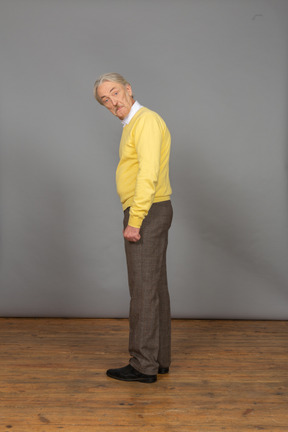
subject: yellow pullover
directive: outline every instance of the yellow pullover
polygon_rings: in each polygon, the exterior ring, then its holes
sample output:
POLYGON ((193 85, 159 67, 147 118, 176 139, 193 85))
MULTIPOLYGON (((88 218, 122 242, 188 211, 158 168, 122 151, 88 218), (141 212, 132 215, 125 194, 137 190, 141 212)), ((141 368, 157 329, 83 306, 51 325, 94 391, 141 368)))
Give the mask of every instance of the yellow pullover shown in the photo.
POLYGON ((148 108, 142 107, 133 117, 128 124, 124 126, 120 144, 119 154, 120 158, 116 173, 116 180, 117 190, 124 210, 130 206, 129 219, 128 225, 139 228, 153 203, 170 200, 170 196, 172 192, 169 179, 169 162, 171 138, 170 133, 164 121, 157 113, 150 110, 148 108))

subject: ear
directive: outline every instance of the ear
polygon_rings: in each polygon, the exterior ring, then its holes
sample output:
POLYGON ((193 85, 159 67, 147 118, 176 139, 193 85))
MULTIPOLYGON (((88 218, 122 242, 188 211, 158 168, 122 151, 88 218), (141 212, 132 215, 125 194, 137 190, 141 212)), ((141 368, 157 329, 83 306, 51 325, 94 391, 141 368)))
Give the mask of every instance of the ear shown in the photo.
POLYGON ((132 96, 133 94, 132 89, 130 84, 127 84, 126 87, 126 89, 129 95, 132 96))

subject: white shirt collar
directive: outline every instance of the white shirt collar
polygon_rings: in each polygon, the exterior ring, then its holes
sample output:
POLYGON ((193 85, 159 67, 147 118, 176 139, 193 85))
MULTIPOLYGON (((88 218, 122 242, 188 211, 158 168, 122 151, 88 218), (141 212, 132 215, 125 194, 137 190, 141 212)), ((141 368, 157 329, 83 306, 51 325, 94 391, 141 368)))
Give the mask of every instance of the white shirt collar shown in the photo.
POLYGON ((139 110, 142 108, 142 105, 139 104, 138 101, 135 101, 130 110, 129 114, 122 120, 121 121, 123 125, 123 128, 126 124, 127 126, 133 117, 137 112, 139 110))

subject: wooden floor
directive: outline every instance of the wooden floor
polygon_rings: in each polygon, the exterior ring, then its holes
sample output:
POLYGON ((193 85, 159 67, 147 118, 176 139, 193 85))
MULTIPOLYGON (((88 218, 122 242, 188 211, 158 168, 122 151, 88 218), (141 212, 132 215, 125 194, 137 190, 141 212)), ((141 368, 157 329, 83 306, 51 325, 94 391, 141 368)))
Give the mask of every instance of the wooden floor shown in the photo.
POLYGON ((108 378, 105 374, 106 368, 124 366, 128 361, 127 349, 128 331, 128 320, 76 319, 0 319, 0 432, 54 432, 58 431, 77 432, 201 432, 288 431, 288 321, 249 321, 173 320, 173 363, 169 375, 158 376, 158 381, 152 384, 126 383, 108 378))

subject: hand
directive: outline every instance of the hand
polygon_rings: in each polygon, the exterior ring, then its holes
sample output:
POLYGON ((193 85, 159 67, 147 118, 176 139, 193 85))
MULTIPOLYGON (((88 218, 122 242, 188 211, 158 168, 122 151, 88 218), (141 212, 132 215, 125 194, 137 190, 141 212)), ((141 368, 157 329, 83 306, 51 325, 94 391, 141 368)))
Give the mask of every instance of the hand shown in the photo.
POLYGON ((139 231, 140 233, 140 228, 136 228, 129 225, 128 225, 123 232, 123 235, 125 239, 131 242, 135 242, 139 241, 141 237, 139 231))

